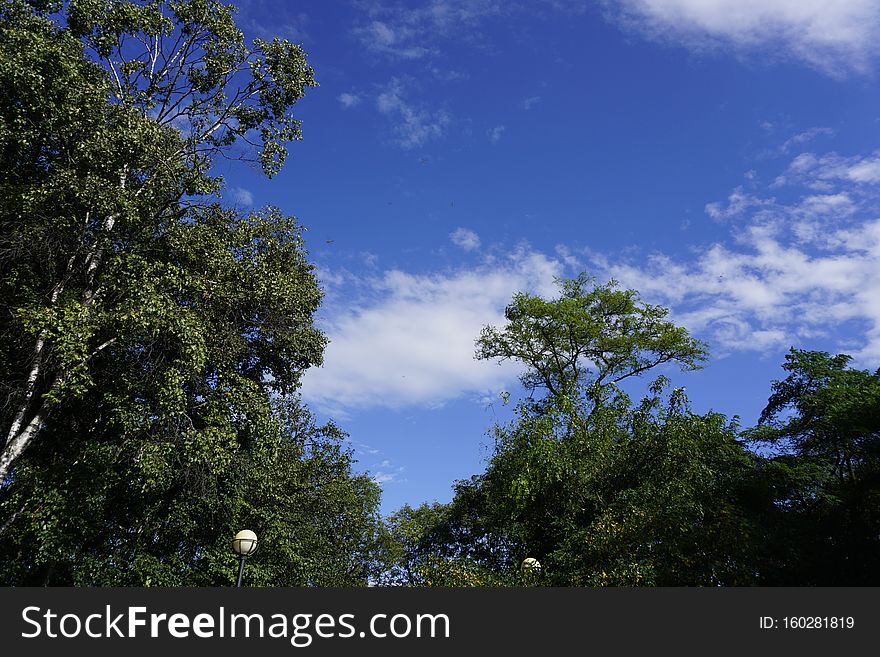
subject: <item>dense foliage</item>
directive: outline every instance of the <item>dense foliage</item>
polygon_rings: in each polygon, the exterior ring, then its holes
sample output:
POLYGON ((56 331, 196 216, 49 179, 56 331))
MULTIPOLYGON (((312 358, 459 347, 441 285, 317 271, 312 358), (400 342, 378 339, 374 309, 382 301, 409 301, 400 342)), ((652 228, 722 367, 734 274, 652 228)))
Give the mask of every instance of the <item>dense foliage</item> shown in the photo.
POLYGON ((758 427, 744 431, 720 413, 694 414, 682 389, 670 390, 665 376, 657 377, 637 403, 613 383, 673 360, 692 368, 704 353, 702 346, 663 320, 664 311, 639 304, 637 294, 607 285, 589 288, 584 278, 565 282, 560 297, 549 300, 519 294, 508 309, 506 327, 485 329, 477 343, 479 356, 517 359, 527 367, 522 380, 530 395, 518 404, 515 421, 495 427, 495 450, 484 473, 456 484, 453 502, 402 509, 389 519, 395 547, 389 577, 392 582, 423 586, 556 585, 562 586, 745 585, 857 585, 880 583, 880 476, 880 374, 848 368, 848 357, 793 350, 786 360, 787 379, 776 382, 758 427), (528 558, 537 559, 541 569, 522 567, 528 558))
POLYGON ((248 572, 254 583, 366 584, 377 526, 378 486, 351 472, 351 458, 336 427, 318 427, 294 397, 303 371, 321 362, 326 339, 312 321, 322 296, 295 220, 270 207, 246 215, 220 204, 224 182, 212 172, 216 157, 256 159, 270 176, 283 164, 286 143, 300 135, 291 109, 315 80, 299 46, 282 41, 245 43, 231 8, 213 0, 71 0, 64 2, 9 1, 0 10, 0 232, 0 387, 5 438, 0 457, 0 530, 4 551, 0 579, 7 583, 86 584, 220 584, 235 581, 229 538, 244 525, 261 533, 265 546, 248 572))
POLYGON ((767 583, 806 585, 877 585, 880 581, 880 370, 871 372, 850 367, 850 357, 822 352, 791 350, 783 367, 789 374, 784 380, 776 381, 759 425, 744 434, 765 457, 762 463, 763 475, 771 486, 774 508, 768 539, 777 558, 766 574, 767 583))

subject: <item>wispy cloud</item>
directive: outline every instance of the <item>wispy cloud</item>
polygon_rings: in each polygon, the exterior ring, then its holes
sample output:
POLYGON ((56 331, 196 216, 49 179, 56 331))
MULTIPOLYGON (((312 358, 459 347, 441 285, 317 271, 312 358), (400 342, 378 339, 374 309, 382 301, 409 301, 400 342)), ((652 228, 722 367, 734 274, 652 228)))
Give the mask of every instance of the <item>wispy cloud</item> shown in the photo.
POLYGON ((249 207, 253 205, 254 198, 252 192, 242 187, 235 187, 230 190, 235 203, 239 205, 249 207))
POLYGON ((369 50, 396 58, 409 59, 418 59, 424 57, 430 53, 430 49, 419 43, 419 31, 411 25, 401 22, 394 23, 378 20, 374 20, 364 24, 357 26, 354 31, 356 35, 369 50))
POLYGON ((656 253, 640 261, 594 255, 594 262, 609 276, 672 308, 677 319, 722 350, 765 350, 797 345, 821 337, 874 367, 880 364, 880 248, 880 205, 877 200, 880 170, 875 171, 876 155, 845 158, 833 153, 821 156, 801 154, 791 162, 785 176, 777 179, 774 189, 786 185, 794 200, 784 203, 773 197, 746 195, 737 187, 726 204, 708 204, 706 213, 731 220, 731 239, 702 247, 694 260, 675 259, 656 253))
POLYGON ((389 458, 384 458, 381 450, 369 444, 358 441, 352 439, 351 444, 355 455, 372 480, 381 486, 387 483, 408 483, 404 475, 405 467, 396 465, 389 458))
POLYGON ((366 17, 354 27, 354 34, 369 51, 393 59, 412 60, 425 58, 440 52, 439 43, 446 39, 475 39, 478 28, 482 20, 511 11, 511 4, 497 0, 428 0, 420 3, 401 4, 385 2, 370 2, 360 4, 366 17))
POLYGON ((470 75, 466 72, 453 70, 432 66, 429 70, 433 77, 442 82, 454 82, 468 79, 470 75))
POLYGON ((348 109, 353 107, 359 104, 362 100, 360 96, 356 94, 348 92, 343 92, 337 96, 337 99, 344 109, 348 109))
POLYGON ((860 187, 876 185, 880 182, 880 150, 870 155, 845 157, 833 152, 819 156, 809 152, 798 155, 783 174, 776 178, 774 185, 779 186, 787 184, 801 184, 818 191, 827 191, 842 183, 852 183, 860 187))
POLYGON ((542 100, 540 96, 532 96, 524 99, 522 103, 522 107, 525 111, 529 111, 542 100))
POLYGON ((742 186, 739 186, 729 195, 726 203, 720 202, 714 202, 708 203, 705 207, 705 212, 712 218, 716 220, 724 220, 739 216, 748 209, 770 205, 774 202, 774 199, 762 199, 754 195, 745 192, 742 186))
POLYGON ((756 53, 799 60, 829 75, 840 77, 852 72, 867 73, 878 53, 877 33, 880 26, 880 5, 874 0, 851 0, 835 2, 824 0, 652 0, 605 0, 604 5, 615 19, 651 37, 684 44, 699 49, 718 47, 731 48, 742 53, 756 53))
POLYGON ((783 143, 779 148, 780 152, 784 154, 789 152, 794 148, 800 146, 813 140, 818 136, 827 135, 833 135, 835 131, 826 127, 812 127, 802 132, 795 134, 783 143))
POLYGON ((376 106, 379 112, 391 118, 394 122, 393 130, 396 136, 395 141, 402 147, 407 149, 421 146, 429 141, 440 137, 444 135, 450 122, 449 114, 442 110, 432 111, 418 106, 407 98, 404 81, 395 77, 379 94, 376 99, 376 106))
POLYGON ((460 248, 466 251, 472 251, 478 249, 481 243, 480 239, 477 233, 472 230, 461 227, 458 228, 449 235, 451 241, 460 248))
POLYGON ((506 129, 505 125, 498 125, 487 131, 487 135, 492 143, 496 143, 500 141, 506 129))
POLYGON ((407 481, 403 474, 406 469, 402 466, 395 466, 390 460, 385 459, 380 462, 373 465, 374 471, 372 475, 373 481, 380 485, 391 483, 395 484, 400 483, 406 483, 407 481))

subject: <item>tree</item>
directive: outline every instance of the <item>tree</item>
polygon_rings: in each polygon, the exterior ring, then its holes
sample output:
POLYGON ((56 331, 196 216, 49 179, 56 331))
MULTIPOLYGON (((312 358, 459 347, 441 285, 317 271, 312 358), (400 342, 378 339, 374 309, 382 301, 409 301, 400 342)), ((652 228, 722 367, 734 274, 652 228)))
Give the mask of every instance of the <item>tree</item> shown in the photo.
MULTIPOLYGON (((273 210, 247 219, 201 200, 221 189, 222 180, 210 173, 215 157, 254 157, 270 175, 278 171, 286 154, 284 143, 299 136, 299 125, 290 111, 315 80, 298 45, 257 40, 249 47, 233 21, 233 9, 214 0, 74 1, 63 2, 11 0, 0 11, 0 85, 5 89, 0 105, 0 195, 0 270, 5 311, 2 319, 3 391, 10 401, 1 412, 7 433, 0 459, 0 482, 6 481, 13 463, 46 428, 50 413, 94 387, 97 359, 137 357, 150 372, 162 371, 171 389, 193 372, 204 372, 206 338, 237 300, 229 286, 239 273, 254 280, 257 267, 285 254, 265 245, 289 231, 293 222, 273 210), (223 225, 232 243, 217 241, 223 225), (245 143, 253 152, 234 150, 245 143)), ((275 293, 265 288, 257 296, 281 304, 276 310, 254 303, 240 313, 237 340, 251 344, 251 362, 238 368, 254 385, 289 391, 305 366, 319 362, 323 339, 309 322, 320 295, 300 254, 293 253, 293 263, 275 293)))
POLYGON ((245 579, 250 586, 362 586, 379 576, 381 523, 378 511, 379 487, 365 475, 353 475, 351 454, 343 448, 344 435, 333 425, 318 426, 302 404, 277 401, 271 426, 260 431, 250 448, 227 452, 228 466, 206 459, 203 445, 192 443, 174 446, 173 459, 155 459, 146 473, 138 460, 143 446, 135 441, 109 442, 87 432, 74 433, 64 444, 49 440, 39 441, 17 467, 15 481, 0 501, 0 517, 5 518, 4 539, 0 548, 0 582, 7 585, 130 586, 228 586, 235 582, 236 562, 228 541, 243 526, 257 531, 262 548, 249 561, 245 579))
POLYGON ((617 384, 670 362, 692 370, 706 358, 706 347, 666 319, 668 310, 642 303, 635 291, 618 289, 615 283, 595 285, 584 276, 561 284, 563 293, 555 300, 518 293, 506 312, 507 323, 502 329, 487 327, 478 340, 477 358, 515 359, 527 367, 521 381, 532 396, 519 404, 515 421, 495 427, 495 451, 484 474, 458 483, 452 503, 434 514, 433 526, 421 531, 414 553, 424 560, 429 557, 470 564, 473 571, 489 571, 498 582, 519 583, 524 558, 536 558, 542 565, 538 583, 553 585, 634 585, 751 583, 755 576, 750 514, 753 458, 737 440, 737 427, 719 414, 696 415, 690 411, 682 390, 669 391, 665 377, 658 377, 641 403, 635 405, 617 384), (536 399, 535 391, 547 393, 536 399))
MULTIPOLYGON (((415 508, 405 505, 386 519, 384 545, 384 571, 379 583, 386 585, 427 587, 456 587, 501 586, 515 583, 515 579, 507 577, 497 569, 493 569, 464 546, 473 547, 472 537, 486 533, 483 527, 469 527, 458 514, 463 505, 434 503, 425 503, 415 508)), ((485 518, 474 518, 481 521, 485 518)))
POLYGON ((706 346, 689 336, 686 331, 667 320, 668 309, 643 303, 635 290, 620 290, 615 280, 599 286, 584 274, 575 279, 560 281, 561 293, 558 298, 548 300, 525 293, 517 293, 504 312, 508 323, 501 329, 486 326, 477 341, 477 359, 517 360, 527 367, 520 381, 531 394, 542 388, 552 397, 585 397, 593 404, 598 403, 612 386, 666 363, 675 363, 686 369, 697 369, 706 357, 706 346))
POLYGON ((291 109, 315 80, 299 46, 281 41, 245 43, 229 8, 211 0, 70 0, 66 2, 10 0, 0 10, 0 270, 3 315, 0 319, 0 386, 7 402, 0 411, 7 433, 0 461, 0 530, 9 551, 1 572, 4 582, 91 585, 200 585, 232 582, 235 564, 227 541, 243 524, 259 532, 269 549, 255 557, 247 576, 256 584, 364 584, 371 578, 379 489, 368 479, 354 474, 338 428, 318 426, 294 398, 303 371, 321 362, 326 339, 312 321, 322 296, 296 220, 271 207, 247 214, 223 206, 218 197, 224 183, 211 169, 216 157, 256 160, 270 176, 284 163, 285 143, 300 136, 291 109))
POLYGON ((762 555, 754 546, 762 527, 753 520, 762 503, 760 484, 755 475, 755 458, 737 441, 737 427, 719 414, 696 415, 689 410, 682 391, 667 392, 662 381, 635 407, 623 394, 594 414, 589 429, 574 428, 563 410, 545 407, 541 414, 521 412, 519 420, 496 429, 496 450, 484 473, 458 485, 446 517, 445 534, 451 542, 436 552, 452 551, 512 580, 524 558, 533 557, 542 563, 541 584, 575 586, 713 585, 755 583, 762 555))
POLYGON ((783 366, 789 376, 772 384, 772 392, 757 426, 744 433, 755 446, 768 454, 763 469, 774 496, 773 538, 777 555, 777 570, 769 579, 771 583, 806 585, 865 585, 880 582, 880 406, 880 373, 852 368, 848 355, 791 349, 783 366))

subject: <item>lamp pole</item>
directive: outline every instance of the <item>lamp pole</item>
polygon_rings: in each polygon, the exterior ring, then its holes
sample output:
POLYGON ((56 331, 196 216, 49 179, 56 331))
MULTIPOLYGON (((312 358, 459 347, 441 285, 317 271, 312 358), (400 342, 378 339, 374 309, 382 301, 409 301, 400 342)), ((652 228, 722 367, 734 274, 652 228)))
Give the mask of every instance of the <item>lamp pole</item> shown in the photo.
POLYGON ((256 534, 250 530, 242 530, 237 533, 232 541, 232 546, 233 550, 239 557, 240 561, 236 587, 240 588, 242 584, 242 580, 246 559, 257 551, 258 541, 256 534))
POLYGON ((239 567, 236 586, 238 588, 242 587, 241 586, 246 557, 240 554, 239 559, 239 563, 240 561, 239 567))

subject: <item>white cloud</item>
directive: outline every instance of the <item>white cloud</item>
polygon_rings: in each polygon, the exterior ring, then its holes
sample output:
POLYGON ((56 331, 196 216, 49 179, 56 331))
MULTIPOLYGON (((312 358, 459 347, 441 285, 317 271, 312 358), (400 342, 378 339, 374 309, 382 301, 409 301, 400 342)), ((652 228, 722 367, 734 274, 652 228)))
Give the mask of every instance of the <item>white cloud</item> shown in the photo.
POLYGON ((376 448, 371 445, 361 442, 355 441, 351 441, 355 449, 355 454, 361 456, 375 456, 380 454, 380 450, 376 448))
POLYGON ((880 5, 874 0, 771 0, 605 0, 612 15, 652 37, 676 41, 697 48, 720 46, 746 52, 776 55, 800 60, 830 75, 841 76, 853 71, 863 73, 870 70, 872 61, 877 53, 877 35, 880 24, 880 5))
POLYGON ((798 155, 791 163, 784 174, 776 179, 775 185, 800 184, 808 186, 812 189, 822 191, 829 191, 842 184, 873 185, 880 183, 880 150, 872 154, 863 156, 844 157, 834 152, 819 156, 809 152, 798 155))
POLYGON ((481 243, 480 239, 477 233, 472 230, 461 227, 458 228, 449 235, 450 240, 458 247, 466 251, 470 251, 478 249, 481 243))
MULTIPOLYGON (((306 373, 302 395, 326 413, 341 414, 354 408, 419 406, 436 408, 458 397, 496 398, 498 391, 516 386, 517 366, 474 360, 474 342, 484 325, 503 325, 503 309, 516 291, 531 291, 549 297, 557 293, 553 277, 574 275, 585 269, 600 280, 612 278, 640 292, 645 300, 670 307, 673 319, 710 344, 714 356, 733 351, 781 352, 790 346, 832 348, 855 355, 859 366, 880 367, 880 182, 872 173, 879 154, 847 157, 833 153, 798 155, 786 169, 786 201, 736 189, 725 204, 708 204, 730 225, 727 238, 694 249, 694 257, 672 257, 665 254, 613 256, 585 251, 569 243, 548 256, 523 245, 512 250, 488 247, 478 266, 425 274, 388 269, 375 278, 341 276, 347 287, 360 286, 362 297, 335 295, 325 327, 330 339, 324 366, 306 373), (826 182, 832 189, 817 191, 817 182, 826 182)), ((449 236, 461 246, 478 242, 468 229, 460 229, 449 236)))
POLYGON ((503 365, 474 359, 475 341, 486 324, 499 325, 504 322, 503 311, 516 291, 530 290, 546 295, 556 294, 554 277, 568 273, 563 262, 520 246, 502 257, 487 257, 479 267, 421 276, 393 269, 368 282, 367 299, 357 304, 348 303, 329 309, 332 315, 325 328, 330 340, 322 367, 307 371, 303 384, 303 397, 325 412, 340 415, 353 408, 418 406, 438 407, 451 400, 469 395, 479 397, 515 384, 518 367, 509 363, 503 365))
POLYGON ((528 98, 523 101, 522 106, 525 111, 529 111, 542 100, 540 96, 533 96, 528 98))
POLYGON ((234 200, 237 204, 248 207, 253 205, 253 194, 247 189, 239 187, 235 187, 230 190, 234 200))
POLYGON ((781 153, 788 153, 794 147, 808 142, 822 135, 833 135, 835 131, 826 127, 813 127, 800 133, 794 135, 783 143, 780 147, 781 153))
POLYGON ((373 467, 377 468, 376 472, 371 476, 374 482, 381 485, 387 483, 406 483, 407 479, 403 478, 404 466, 395 466, 389 459, 385 459, 380 462, 373 465, 373 467))
POLYGON ((361 102, 361 98, 357 95, 349 92, 343 92, 336 98, 340 103, 344 109, 348 109, 357 105, 361 102))
POLYGON ((488 131, 487 134, 491 142, 495 143, 499 142, 506 128, 504 125, 498 125, 488 131))
POLYGON ((355 28, 355 33, 366 47, 375 52, 402 59, 418 59, 427 55, 432 51, 419 43, 418 30, 412 26, 399 21, 394 24, 378 20, 375 20, 355 28))
POLYGON ((791 203, 780 203, 775 199, 744 195, 739 187, 732 193, 728 204, 708 204, 707 213, 733 220, 731 240, 705 246, 694 260, 676 260, 658 253, 640 262, 630 259, 616 262, 603 255, 593 259, 606 275, 636 289, 655 302, 670 306, 676 319, 721 350, 767 350, 791 346, 821 335, 874 368, 880 363, 880 223, 880 207, 866 181, 872 180, 876 155, 846 158, 835 154, 811 155, 796 157, 788 167, 786 183, 801 185, 800 193, 791 203), (818 181, 833 184, 830 192, 814 193, 818 181))
POLYGON ((380 2, 373 2, 360 6, 366 10, 367 17, 354 28, 354 34, 369 51, 394 59, 413 60, 427 58, 441 51, 437 44, 444 39, 479 40, 478 26, 482 20, 511 11, 510 4, 499 0, 428 0, 422 3, 409 3, 405 5, 380 2))
POLYGON ((721 220, 730 219, 738 216, 747 210, 753 207, 771 204, 773 199, 761 199, 753 195, 747 194, 741 185, 731 192, 728 198, 726 206, 720 202, 713 202, 706 204, 705 209, 706 213, 712 218, 716 220, 721 220))
POLYGON ((395 77, 376 98, 376 106, 379 112, 392 118, 395 122, 394 131, 397 136, 395 141, 402 147, 408 149, 420 146, 431 140, 444 136, 451 117, 444 111, 430 111, 416 106, 407 99, 403 81, 395 77))
POLYGON ((465 80, 470 77, 468 73, 462 71, 446 69, 434 66, 429 69, 431 74, 437 79, 443 82, 451 82, 465 80))

